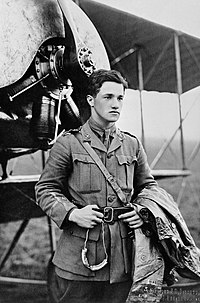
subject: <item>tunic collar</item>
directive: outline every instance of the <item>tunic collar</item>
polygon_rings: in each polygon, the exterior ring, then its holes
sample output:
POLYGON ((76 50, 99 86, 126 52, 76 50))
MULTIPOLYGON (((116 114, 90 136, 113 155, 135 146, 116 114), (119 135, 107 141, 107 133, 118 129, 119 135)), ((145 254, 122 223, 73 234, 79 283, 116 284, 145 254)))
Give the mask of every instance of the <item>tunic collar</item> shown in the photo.
MULTIPOLYGON (((124 136, 122 132, 119 129, 118 130, 114 124, 114 132, 111 134, 113 135, 113 139, 109 148, 108 151, 107 150, 100 138, 99 138, 91 128, 88 120, 83 126, 82 130, 83 140, 84 141, 88 141, 91 145, 91 147, 104 151, 104 152, 110 152, 116 149, 121 146, 124 136)), ((112 132, 112 130, 110 131, 112 132)))
POLYGON ((114 124, 110 127, 105 129, 100 126, 91 116, 88 121, 90 127, 92 131, 96 133, 101 140, 105 132, 109 131, 110 135, 110 136, 114 137, 114 135, 116 132, 116 125, 114 124))

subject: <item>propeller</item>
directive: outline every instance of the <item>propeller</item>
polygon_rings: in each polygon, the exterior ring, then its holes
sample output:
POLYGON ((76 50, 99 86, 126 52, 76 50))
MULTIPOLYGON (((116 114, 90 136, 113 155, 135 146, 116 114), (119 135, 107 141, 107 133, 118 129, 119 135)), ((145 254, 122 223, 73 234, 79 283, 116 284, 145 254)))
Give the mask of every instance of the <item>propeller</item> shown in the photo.
POLYGON ((102 41, 96 29, 93 24, 83 11, 71 0, 58 0, 61 9, 69 25, 72 32, 76 48, 76 53, 78 61, 80 66, 87 76, 90 76, 94 70, 103 68, 104 69, 110 69, 110 66, 106 51, 102 41))

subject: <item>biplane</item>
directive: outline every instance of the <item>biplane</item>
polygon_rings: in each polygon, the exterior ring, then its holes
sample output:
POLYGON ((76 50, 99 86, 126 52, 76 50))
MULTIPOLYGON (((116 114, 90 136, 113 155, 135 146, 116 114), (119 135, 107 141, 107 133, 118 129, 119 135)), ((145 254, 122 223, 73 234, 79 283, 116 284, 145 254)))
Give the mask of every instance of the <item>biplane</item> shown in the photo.
MULTIPOLYGON (((129 84, 129 89, 139 90, 141 110, 141 139, 145 144, 142 101, 142 94, 143 90, 176 93, 178 97, 180 123, 179 127, 182 165, 179 170, 153 169, 169 144, 165 143, 151 165, 153 175, 158 179, 180 176, 185 177, 191 173, 187 168, 184 149, 183 122, 183 117, 181 109, 181 95, 186 92, 200 85, 200 39, 164 26, 149 21, 131 14, 91 0, 28 0, 3 0, 0 4, 0 8, 4 13, 1 18, 0 38, 1 42, 0 72, 0 161, 2 173, 0 183, 0 223, 22 220, 22 223, 12 242, 1 258, 0 267, 2 269, 20 236, 26 227, 30 219, 45 216, 40 208, 36 205, 34 195, 34 186, 40 174, 28 175, 14 175, 13 169, 9 169, 9 161, 25 155, 31 155, 39 151, 41 152, 41 170, 45 162, 45 155, 63 131, 78 127, 89 117, 89 111, 85 98, 88 77, 96 69, 102 68, 119 70, 126 78, 129 84)), ((55 236, 49 223, 50 233, 50 239, 52 254, 55 249, 55 236)), ((200 147, 198 143, 193 152, 194 156, 200 147)), ((0 281, 5 279, 1 276, 0 281)))

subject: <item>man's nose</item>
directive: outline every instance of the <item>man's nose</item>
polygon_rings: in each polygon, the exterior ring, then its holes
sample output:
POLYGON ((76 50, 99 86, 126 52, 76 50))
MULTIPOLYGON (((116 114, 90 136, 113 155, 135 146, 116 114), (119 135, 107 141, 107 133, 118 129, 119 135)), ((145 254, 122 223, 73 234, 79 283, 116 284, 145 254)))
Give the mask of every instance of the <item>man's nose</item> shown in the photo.
POLYGON ((119 102, 117 98, 113 98, 112 107, 115 108, 119 108, 119 102))

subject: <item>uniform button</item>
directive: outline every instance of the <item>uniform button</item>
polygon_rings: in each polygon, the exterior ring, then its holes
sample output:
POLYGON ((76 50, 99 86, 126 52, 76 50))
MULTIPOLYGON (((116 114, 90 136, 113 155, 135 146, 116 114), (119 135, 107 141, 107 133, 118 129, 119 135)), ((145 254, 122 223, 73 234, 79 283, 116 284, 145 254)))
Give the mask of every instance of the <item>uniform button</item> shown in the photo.
POLYGON ((142 255, 141 253, 140 258, 142 262, 146 262, 147 258, 147 255, 143 254, 142 255))
POLYGON ((108 198, 108 202, 113 202, 114 198, 113 196, 109 196, 108 198))
POLYGON ((114 155, 111 153, 107 155, 108 160, 109 159, 114 155))

